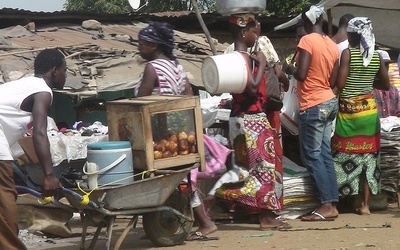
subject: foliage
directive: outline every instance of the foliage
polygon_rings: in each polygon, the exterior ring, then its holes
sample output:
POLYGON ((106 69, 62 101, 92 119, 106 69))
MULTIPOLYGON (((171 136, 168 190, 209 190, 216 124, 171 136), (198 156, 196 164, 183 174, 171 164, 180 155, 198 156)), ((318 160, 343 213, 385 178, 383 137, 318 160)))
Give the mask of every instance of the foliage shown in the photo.
MULTIPOLYGON (((95 13, 122 13, 131 12, 132 10, 129 4, 128 0, 67 0, 64 6, 66 10, 71 11, 80 11, 84 10, 88 12, 95 13)), ((193 10, 191 0, 164 0, 160 1, 154 0, 149 0, 148 6, 142 9, 150 13, 154 12, 175 11, 180 11, 193 10)), ((215 0, 202 0, 197 2, 200 11, 208 11, 212 12, 216 9, 215 4, 215 0)), ((143 5, 145 1, 141 0, 143 5)))
POLYGON ((301 13, 305 10, 308 9, 310 5, 319 3, 321 1, 319 0, 289 0, 291 1, 285 0, 272 0, 274 1, 269 0, 271 1, 267 1, 266 10, 262 14, 269 15, 283 16, 296 15, 301 13))
MULTIPOLYGON (((85 11, 93 13, 125 13, 133 11, 129 4, 128 0, 67 0, 64 6, 66 10, 73 11, 85 11)), ((268 15, 286 16, 300 13, 310 5, 318 3, 321 0, 267 0, 267 7, 263 14, 268 15)), ((191 0, 149 0, 148 6, 143 8, 141 11, 153 12, 176 11, 182 11, 193 10, 193 8, 191 0)), ((216 0, 197 0, 200 11, 207 12, 214 12, 216 9, 216 0)), ((145 0, 141 0, 142 4, 144 4, 145 0)))
MULTIPOLYGON (((193 10, 192 0, 169 0, 157 1, 151 0, 149 1, 148 10, 149 12, 168 11, 193 10)), ((212 12, 216 9, 215 4, 215 0, 201 0, 196 2, 201 12, 202 11, 208 11, 212 12)))
POLYGON ((66 10, 71 11, 83 11, 91 13, 124 13, 132 11, 132 9, 129 4, 127 0, 67 0, 64 6, 66 10))

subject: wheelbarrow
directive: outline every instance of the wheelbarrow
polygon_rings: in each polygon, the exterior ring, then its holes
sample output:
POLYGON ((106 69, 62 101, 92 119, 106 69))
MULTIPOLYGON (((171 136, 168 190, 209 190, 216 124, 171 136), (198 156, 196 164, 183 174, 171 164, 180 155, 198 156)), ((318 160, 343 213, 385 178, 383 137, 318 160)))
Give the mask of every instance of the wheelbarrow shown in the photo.
MULTIPOLYGON (((192 209, 190 205, 190 195, 184 195, 182 191, 179 187, 183 179, 187 176, 191 169, 198 167, 198 163, 190 167, 179 170, 155 170, 155 176, 128 184, 101 188, 93 190, 89 193, 82 190, 74 190, 63 188, 56 197, 50 198, 46 197, 44 200, 52 203, 58 207, 70 211, 80 213, 83 221, 83 226, 80 244, 80 249, 85 249, 85 244, 88 225, 93 224, 97 226, 96 231, 87 249, 94 249, 99 235, 103 227, 107 227, 107 236, 106 248, 110 250, 114 223, 117 216, 132 217, 115 244, 113 249, 119 249, 131 227, 135 227, 139 216, 143 215, 143 228, 148 238, 157 246, 173 246, 183 243, 191 231, 194 222, 192 209), (67 198, 69 204, 58 201, 63 197, 67 198)), ((17 186, 18 193, 29 193, 40 198, 44 198, 41 193, 27 187, 21 186, 17 186)))

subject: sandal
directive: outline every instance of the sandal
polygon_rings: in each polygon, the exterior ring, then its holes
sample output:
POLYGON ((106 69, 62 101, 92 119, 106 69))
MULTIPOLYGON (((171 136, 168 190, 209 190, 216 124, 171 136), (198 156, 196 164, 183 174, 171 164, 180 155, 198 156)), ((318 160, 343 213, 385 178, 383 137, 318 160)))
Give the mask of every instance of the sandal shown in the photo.
POLYGON ((301 220, 302 221, 312 222, 319 221, 334 221, 337 217, 338 216, 326 217, 321 214, 317 212, 313 212, 311 215, 302 217, 301 220))
POLYGON ((190 234, 189 235, 186 240, 187 241, 204 241, 217 240, 220 238, 216 237, 208 236, 204 235, 200 232, 194 232, 190 234))

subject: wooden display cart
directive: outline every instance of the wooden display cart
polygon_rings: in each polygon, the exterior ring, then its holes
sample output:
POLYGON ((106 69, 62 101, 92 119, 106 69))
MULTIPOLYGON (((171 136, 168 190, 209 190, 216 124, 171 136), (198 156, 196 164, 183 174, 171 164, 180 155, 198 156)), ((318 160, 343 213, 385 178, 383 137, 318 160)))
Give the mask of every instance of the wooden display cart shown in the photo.
POLYGON ((112 101, 106 103, 108 121, 109 141, 130 141, 132 145, 134 168, 151 170, 152 169, 164 169, 178 166, 182 166, 198 162, 200 165, 201 171, 205 171, 205 155, 203 139, 202 116, 199 97, 195 96, 161 96, 154 95, 150 96, 112 101), (183 123, 181 128, 174 128, 175 132, 182 130, 186 126, 190 125, 195 133, 197 152, 167 157, 159 159, 155 159, 154 152, 154 144, 158 139, 156 133, 164 134, 167 127, 155 123, 155 117, 164 119, 165 124, 168 126, 168 117, 175 114, 179 114, 179 112, 186 112, 185 119, 183 123))

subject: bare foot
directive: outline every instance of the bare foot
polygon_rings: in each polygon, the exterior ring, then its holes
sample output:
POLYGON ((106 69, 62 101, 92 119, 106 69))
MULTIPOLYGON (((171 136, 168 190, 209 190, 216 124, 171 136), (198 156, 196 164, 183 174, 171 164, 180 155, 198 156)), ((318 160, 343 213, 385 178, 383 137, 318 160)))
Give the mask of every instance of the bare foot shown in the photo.
POLYGON ((260 220, 260 230, 266 230, 283 229, 287 229, 291 228, 291 227, 288 222, 284 220, 280 217, 278 217, 273 213, 269 210, 262 210, 260 220))
POLYGON ((361 215, 370 215, 371 213, 369 209, 369 206, 368 205, 364 205, 364 201, 361 205, 361 207, 356 209, 357 213, 361 215))

